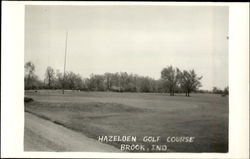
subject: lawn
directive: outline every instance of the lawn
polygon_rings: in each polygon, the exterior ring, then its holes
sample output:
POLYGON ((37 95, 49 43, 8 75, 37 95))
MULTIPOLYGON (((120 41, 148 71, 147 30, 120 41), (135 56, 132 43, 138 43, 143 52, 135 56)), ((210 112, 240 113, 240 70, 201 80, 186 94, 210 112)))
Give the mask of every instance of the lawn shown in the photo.
MULTIPOLYGON (((33 98, 35 100, 25 104, 25 111, 36 115, 53 122, 64 126, 68 128, 82 133, 91 138, 98 140, 98 136, 112 135, 117 136, 136 136, 136 143, 119 141, 111 142, 104 142, 120 149, 121 144, 138 144, 145 145, 146 150, 141 152, 166 152, 166 151, 156 150, 152 149, 152 144, 168 146, 167 152, 228 152, 228 97, 222 97, 218 95, 208 94, 191 94, 191 98, 180 94, 176 96, 169 96, 168 94, 146 93, 123 93, 101 92, 81 92, 67 91, 64 95, 59 91, 26 91, 25 96, 33 98), (194 137, 194 142, 167 142, 167 137, 194 137), (160 136, 160 140, 155 143, 142 141, 144 136, 160 136)), ((136 150, 131 152, 137 152, 136 150)))

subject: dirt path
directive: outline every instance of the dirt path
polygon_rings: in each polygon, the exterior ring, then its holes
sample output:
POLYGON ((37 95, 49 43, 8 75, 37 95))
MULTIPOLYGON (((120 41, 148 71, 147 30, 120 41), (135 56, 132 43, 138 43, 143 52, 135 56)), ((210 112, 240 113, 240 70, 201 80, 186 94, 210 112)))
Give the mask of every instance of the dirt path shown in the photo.
POLYGON ((97 141, 93 139, 87 137, 82 134, 66 128, 64 127, 51 122, 40 118, 32 114, 25 112, 25 125, 24 146, 24 150, 27 151, 71 151, 94 152, 119 152, 119 150, 109 145, 100 143, 97 141))

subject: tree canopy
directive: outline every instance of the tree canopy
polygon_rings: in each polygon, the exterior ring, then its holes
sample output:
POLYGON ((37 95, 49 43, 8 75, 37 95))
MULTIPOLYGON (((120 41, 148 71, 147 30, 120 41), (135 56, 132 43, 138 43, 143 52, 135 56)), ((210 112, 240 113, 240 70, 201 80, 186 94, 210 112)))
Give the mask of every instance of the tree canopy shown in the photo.
POLYGON ((45 73, 45 80, 47 83, 48 88, 52 88, 54 83, 55 77, 55 73, 53 68, 49 66, 48 66, 45 73))
MULTIPOLYGON (((201 86, 201 82, 202 76, 198 76, 194 70, 184 70, 182 71, 178 68, 170 65, 162 69, 161 74, 161 78, 157 80, 146 76, 142 76, 135 74, 129 74, 126 72, 121 72, 111 73, 107 72, 103 74, 92 74, 88 77, 84 78, 79 74, 77 74, 71 71, 62 73, 58 70, 55 71, 52 67, 48 66, 45 72, 45 77, 42 83, 35 74, 35 65, 31 62, 27 62, 25 65, 25 89, 69 89, 73 90, 94 91, 104 91, 127 92, 148 92, 169 93, 172 97, 176 93, 184 93, 189 97, 191 92, 196 92, 201 86)), ((223 90, 226 92, 228 89, 223 90)))
POLYGON ((175 89, 177 88, 178 79, 178 75, 177 75, 179 71, 179 69, 178 68, 174 68, 171 66, 169 66, 165 68, 161 71, 161 77, 165 86, 166 86, 170 94, 170 96, 174 96, 175 89))
POLYGON ((180 76, 179 81, 180 87, 183 89, 186 95, 186 96, 190 96, 190 94, 192 91, 196 91, 198 88, 202 86, 200 81, 202 78, 202 76, 198 77, 194 70, 187 71, 185 70, 182 72, 178 72, 180 73, 179 78, 180 76))
POLYGON ((25 66, 25 74, 24 79, 25 89, 37 89, 42 86, 42 83, 35 74, 35 65, 31 62, 26 62, 24 68, 25 66))

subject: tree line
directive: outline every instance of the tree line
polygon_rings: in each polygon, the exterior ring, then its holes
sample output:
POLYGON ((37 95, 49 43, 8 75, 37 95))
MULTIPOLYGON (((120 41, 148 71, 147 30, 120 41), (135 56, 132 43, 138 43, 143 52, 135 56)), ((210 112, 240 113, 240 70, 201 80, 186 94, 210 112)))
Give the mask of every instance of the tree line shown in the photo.
POLYGON ((167 67, 162 69, 161 74, 161 79, 156 80, 147 76, 142 76, 135 74, 129 74, 126 72, 121 72, 111 73, 107 72, 103 74, 91 74, 89 78, 84 78, 79 74, 70 71, 63 73, 58 70, 54 70, 52 67, 48 66, 45 72, 45 77, 42 82, 35 74, 35 65, 31 62, 27 62, 25 65, 25 90, 34 89, 65 89, 87 91, 102 91, 125 92, 146 92, 169 93, 172 97, 176 93, 184 93, 189 97, 191 92, 196 92, 201 86, 201 82, 202 76, 197 75, 194 70, 181 70, 172 66, 167 67))

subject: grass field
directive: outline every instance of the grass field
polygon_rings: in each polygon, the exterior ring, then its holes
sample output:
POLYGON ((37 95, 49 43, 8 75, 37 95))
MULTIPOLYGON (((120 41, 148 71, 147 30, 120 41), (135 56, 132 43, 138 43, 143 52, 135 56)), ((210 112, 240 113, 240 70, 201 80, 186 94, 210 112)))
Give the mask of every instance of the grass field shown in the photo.
MULTIPOLYGON (((168 94, 144 93, 123 93, 101 92, 79 92, 67 91, 64 95, 59 91, 26 91, 25 96, 33 98, 34 101, 25 104, 25 111, 31 113, 65 127, 82 133, 91 138, 98 139, 98 136, 111 135, 125 136, 132 135, 137 137, 137 144, 142 144, 149 148, 153 143, 142 142, 143 136, 160 136, 160 140, 154 144, 161 145, 167 145, 170 152, 228 152, 228 97, 222 97, 218 95, 208 94, 191 94, 191 97, 185 97, 184 95, 168 96, 168 94), (194 142, 190 143, 166 142, 167 137, 179 137, 182 136, 195 137, 194 142)), ((106 142, 120 149, 120 145, 124 142, 106 142)), ((150 152, 159 152, 149 149, 150 152)), ((131 145, 131 142, 126 143, 131 145)))

